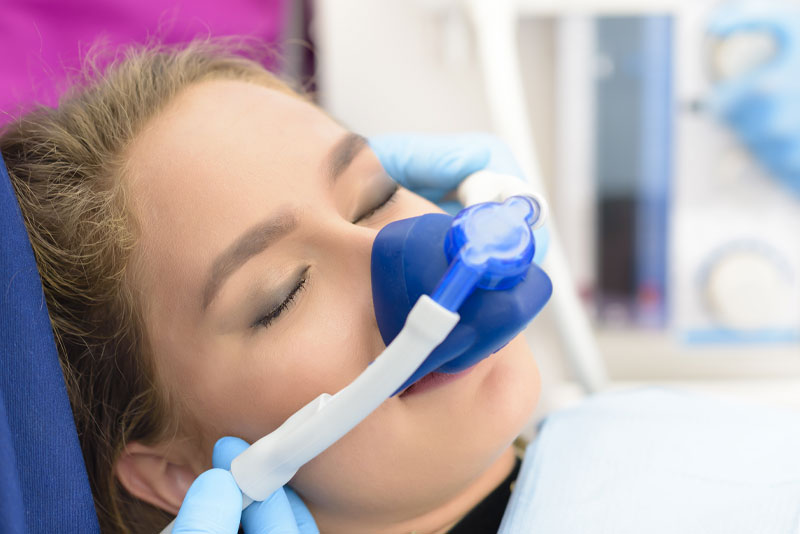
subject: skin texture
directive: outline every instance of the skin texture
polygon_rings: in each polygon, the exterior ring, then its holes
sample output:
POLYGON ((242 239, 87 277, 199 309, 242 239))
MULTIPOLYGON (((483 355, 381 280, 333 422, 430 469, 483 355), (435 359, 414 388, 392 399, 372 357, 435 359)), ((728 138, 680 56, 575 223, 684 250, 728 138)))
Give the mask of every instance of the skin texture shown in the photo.
MULTIPOLYGON (((141 227, 132 284, 141 298, 158 377, 175 404, 181 427, 175 438, 160 444, 130 443, 116 470, 121 482, 135 495, 175 513, 192 478, 210 467, 213 442, 227 434, 252 442, 279 426, 287 417, 322 392, 333 393, 351 383, 384 348, 374 316, 370 282, 370 251, 375 235, 387 222, 439 210, 435 205, 402 188, 389 203, 354 225, 355 218, 381 204, 393 186, 369 147, 360 148, 335 182, 331 181, 330 153, 349 132, 309 103, 254 84, 236 81, 207 81, 180 94, 129 147, 127 177, 133 212, 141 227), (229 273, 204 311, 203 303, 208 276, 216 258, 250 228, 278 214, 294 229, 229 273), (306 283, 286 310, 267 327, 253 325, 287 295, 304 276, 306 283)), ((510 444, 530 416, 539 394, 537 368, 525 340, 518 338, 462 378, 420 394, 392 398, 336 444, 301 469, 291 484, 304 500, 324 533, 444 533, 500 482, 514 465, 510 444)))

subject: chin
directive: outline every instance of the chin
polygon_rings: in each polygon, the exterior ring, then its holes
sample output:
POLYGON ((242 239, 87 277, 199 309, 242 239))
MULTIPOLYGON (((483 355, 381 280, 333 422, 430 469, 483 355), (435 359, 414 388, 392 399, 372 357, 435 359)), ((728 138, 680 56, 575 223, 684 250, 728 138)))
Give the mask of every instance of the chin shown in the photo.
POLYGON ((508 442, 513 441, 530 419, 538 402, 541 388, 539 369, 524 335, 520 334, 502 349, 483 362, 487 367, 482 381, 478 386, 477 394, 496 421, 496 425, 505 427, 508 442))
POLYGON ((479 433, 483 440, 488 440, 499 446, 512 442, 530 418, 538 401, 540 392, 540 378, 538 367, 528 344, 523 335, 518 335, 502 349, 478 363, 464 376, 435 389, 399 398, 407 408, 441 431, 448 430, 455 436, 479 433))
POLYGON ((504 451, 514 440, 530 420, 540 396, 540 377, 538 367, 528 344, 523 335, 519 335, 499 351, 478 363, 468 375, 438 389, 409 397, 406 401, 412 410, 425 415, 429 433, 447 436, 446 442, 459 441, 464 452, 471 449, 476 459, 482 457, 487 460, 504 451))

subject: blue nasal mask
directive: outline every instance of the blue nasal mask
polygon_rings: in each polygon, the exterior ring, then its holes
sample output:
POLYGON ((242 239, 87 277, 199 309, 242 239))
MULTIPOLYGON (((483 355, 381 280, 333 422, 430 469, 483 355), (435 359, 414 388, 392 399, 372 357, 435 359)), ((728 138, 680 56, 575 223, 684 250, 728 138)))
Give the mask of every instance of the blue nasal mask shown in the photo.
POLYGON ((463 210, 455 217, 443 214, 429 214, 390 223, 379 232, 372 249, 371 267, 373 299, 377 322, 384 342, 388 345, 402 329, 408 314, 421 295, 426 294, 450 310, 458 310, 461 319, 448 336, 401 386, 400 391, 431 371, 454 373, 470 367, 503 347, 525 327, 545 305, 552 293, 552 283, 543 270, 532 261, 536 247, 532 226, 542 214, 536 203, 525 197, 514 196, 502 203, 489 202, 475 205, 463 210))

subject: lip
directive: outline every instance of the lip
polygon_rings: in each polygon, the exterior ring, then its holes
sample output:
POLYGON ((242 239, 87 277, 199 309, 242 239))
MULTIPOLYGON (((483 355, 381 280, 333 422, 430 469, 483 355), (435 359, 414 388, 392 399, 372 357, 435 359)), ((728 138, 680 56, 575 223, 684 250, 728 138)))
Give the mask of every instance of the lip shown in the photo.
POLYGON ((462 371, 455 373, 451 373, 431 372, 424 376, 408 387, 398 397, 405 397, 418 394, 438 388, 457 380, 471 373, 477 365, 474 365, 462 371))

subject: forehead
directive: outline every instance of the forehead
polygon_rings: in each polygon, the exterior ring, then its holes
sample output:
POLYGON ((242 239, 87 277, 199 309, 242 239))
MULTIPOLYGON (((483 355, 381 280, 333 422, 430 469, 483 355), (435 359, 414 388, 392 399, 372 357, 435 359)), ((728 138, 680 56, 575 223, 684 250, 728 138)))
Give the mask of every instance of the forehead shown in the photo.
POLYGON ((133 180, 146 180, 149 176, 169 174, 173 181, 187 175, 224 174, 227 169, 251 168, 256 173, 278 165, 274 172, 279 172, 286 164, 313 163, 307 157, 319 150, 324 150, 344 133, 344 129, 312 105, 296 97, 257 84, 228 80, 213 80, 191 86, 181 93, 144 128, 127 153, 133 169, 133 180))
POLYGON ((200 83, 184 91, 139 134, 127 153, 128 171, 126 176, 135 208, 146 222, 156 220, 166 224, 186 223, 198 228, 215 215, 224 216, 226 211, 242 212, 249 204, 257 204, 262 214, 267 200, 271 205, 285 200, 286 194, 299 195, 298 187, 319 185, 313 178, 321 176, 323 160, 328 150, 346 131, 312 105, 298 98, 258 85, 245 82, 221 80, 200 83))
POLYGON ((150 280, 168 279, 181 272, 181 285, 197 284, 214 255, 225 248, 244 230, 279 208, 300 203, 313 204, 323 191, 325 160, 329 150, 347 131, 314 106, 298 98, 259 85, 238 81, 216 80, 196 84, 177 96, 138 136, 127 152, 127 182, 133 211, 140 227, 138 255, 146 257, 150 280))

